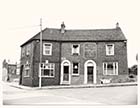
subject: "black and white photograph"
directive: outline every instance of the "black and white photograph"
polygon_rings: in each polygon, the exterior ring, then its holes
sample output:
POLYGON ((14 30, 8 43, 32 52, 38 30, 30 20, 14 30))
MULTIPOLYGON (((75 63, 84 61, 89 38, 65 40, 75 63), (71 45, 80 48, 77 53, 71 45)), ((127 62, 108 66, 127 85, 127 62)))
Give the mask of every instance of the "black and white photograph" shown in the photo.
POLYGON ((139 95, 138 91, 139 87, 138 69, 140 30, 140 11, 139 0, 0 0, 0 11, 1 15, 0 22, 0 35, 1 39, 0 46, 0 67, 1 71, 0 74, 1 78, 0 89, 0 99, 2 108, 15 106, 16 107, 26 107, 30 106, 41 107, 58 107, 62 106, 64 107, 68 106, 75 107, 109 107, 113 106, 118 107, 138 107, 139 103, 139 95))

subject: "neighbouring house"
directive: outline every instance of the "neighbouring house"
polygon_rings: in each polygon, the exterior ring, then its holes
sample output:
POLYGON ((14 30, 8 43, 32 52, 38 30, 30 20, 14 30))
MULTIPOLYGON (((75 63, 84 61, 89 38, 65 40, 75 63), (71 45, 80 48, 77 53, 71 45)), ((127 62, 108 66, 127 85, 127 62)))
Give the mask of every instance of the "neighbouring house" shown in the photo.
POLYGON ((18 66, 17 63, 13 64, 8 62, 5 60, 3 62, 3 69, 2 76, 2 80, 8 82, 6 81, 10 82, 14 81, 18 79, 19 79, 19 71, 20 67, 18 63, 18 66))
POLYGON ((8 64, 5 59, 2 64, 2 81, 7 81, 8 79, 8 69, 7 71, 8 67, 8 64))
POLYGON ((97 84, 101 83, 104 79, 108 79, 107 83, 114 83, 118 81, 116 80, 120 78, 124 78, 128 75, 127 52, 127 40, 124 35, 118 23, 117 23, 115 28, 109 29, 102 29, 80 30, 69 30, 65 29, 65 25, 63 22, 60 29, 51 28, 47 28, 42 31, 43 36, 42 39, 42 46, 41 44, 42 53, 40 53, 40 33, 38 33, 30 39, 23 44, 21 46, 20 80, 20 84, 22 85, 36 87, 34 86, 39 86, 39 72, 41 69, 42 83, 41 81, 42 86, 55 85, 69 85, 92 84, 97 84), (40 54, 42 54, 42 63, 40 66, 40 54))

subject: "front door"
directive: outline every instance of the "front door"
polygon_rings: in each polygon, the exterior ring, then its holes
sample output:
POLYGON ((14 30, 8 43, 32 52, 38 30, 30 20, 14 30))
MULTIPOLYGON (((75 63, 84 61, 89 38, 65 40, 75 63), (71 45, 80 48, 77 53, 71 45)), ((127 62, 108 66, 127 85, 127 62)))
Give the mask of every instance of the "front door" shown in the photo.
POLYGON ((93 66, 87 66, 87 82, 88 84, 92 84, 93 82, 93 66))
POLYGON ((70 84, 70 77, 71 79, 70 72, 70 62, 68 60, 64 60, 61 64, 61 80, 60 84, 70 84))
POLYGON ((84 65, 84 84, 96 84, 96 78, 97 80, 96 75, 96 63, 92 60, 87 60, 84 65))
POLYGON ((64 72, 63 77, 63 81, 69 81, 69 66, 64 66, 63 69, 63 74, 64 72))

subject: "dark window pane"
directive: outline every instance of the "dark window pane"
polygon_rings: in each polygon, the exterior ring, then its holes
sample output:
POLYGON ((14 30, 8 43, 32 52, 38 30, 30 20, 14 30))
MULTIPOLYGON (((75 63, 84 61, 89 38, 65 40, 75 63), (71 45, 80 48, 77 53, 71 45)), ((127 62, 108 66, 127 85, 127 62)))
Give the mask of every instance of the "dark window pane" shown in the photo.
POLYGON ((69 66, 64 66, 64 74, 68 74, 69 72, 69 66))
POLYGON ((52 70, 50 70, 51 74, 51 76, 54 76, 54 71, 52 70))
POLYGON ((44 75, 44 69, 41 69, 41 75, 44 75))
POLYGON ((74 49, 78 48, 78 45, 73 45, 73 48, 76 48, 74 49))
POLYGON ((107 65, 107 69, 109 69, 113 70, 113 63, 110 63, 107 65))
POLYGON ((75 68, 73 71, 74 74, 78 74, 78 69, 76 70, 75 68))
POLYGON ((50 73, 49 69, 44 69, 44 75, 49 76, 49 72, 50 73))
POLYGON ((52 46, 49 44, 45 44, 45 46, 52 46))
POLYGON ((43 68, 43 64, 41 64, 41 68, 43 68))
POLYGON ((106 67, 106 63, 104 63, 104 70, 108 69, 106 67))
POLYGON ((50 50, 45 50, 46 55, 47 54, 50 54, 50 50))
POLYGON ((78 63, 73 63, 73 72, 74 74, 78 74, 78 63))

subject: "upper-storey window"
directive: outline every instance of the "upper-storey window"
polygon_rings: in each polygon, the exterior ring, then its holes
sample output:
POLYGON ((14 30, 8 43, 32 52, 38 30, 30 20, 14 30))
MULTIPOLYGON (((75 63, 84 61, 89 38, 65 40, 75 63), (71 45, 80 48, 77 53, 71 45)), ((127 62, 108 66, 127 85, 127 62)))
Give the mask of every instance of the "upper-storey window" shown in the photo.
POLYGON ((26 47, 26 55, 30 55, 31 49, 31 44, 28 44, 26 47))
POLYGON ((24 57, 25 55, 25 47, 22 47, 21 50, 21 56, 24 57))
POLYGON ((78 44, 73 44, 72 47, 72 54, 75 55, 79 55, 80 53, 80 45, 78 44))
POLYGON ((50 43, 44 43, 43 46, 43 55, 52 55, 52 44, 50 43))
POLYGON ((106 47, 106 55, 114 55, 114 44, 107 44, 106 47))

